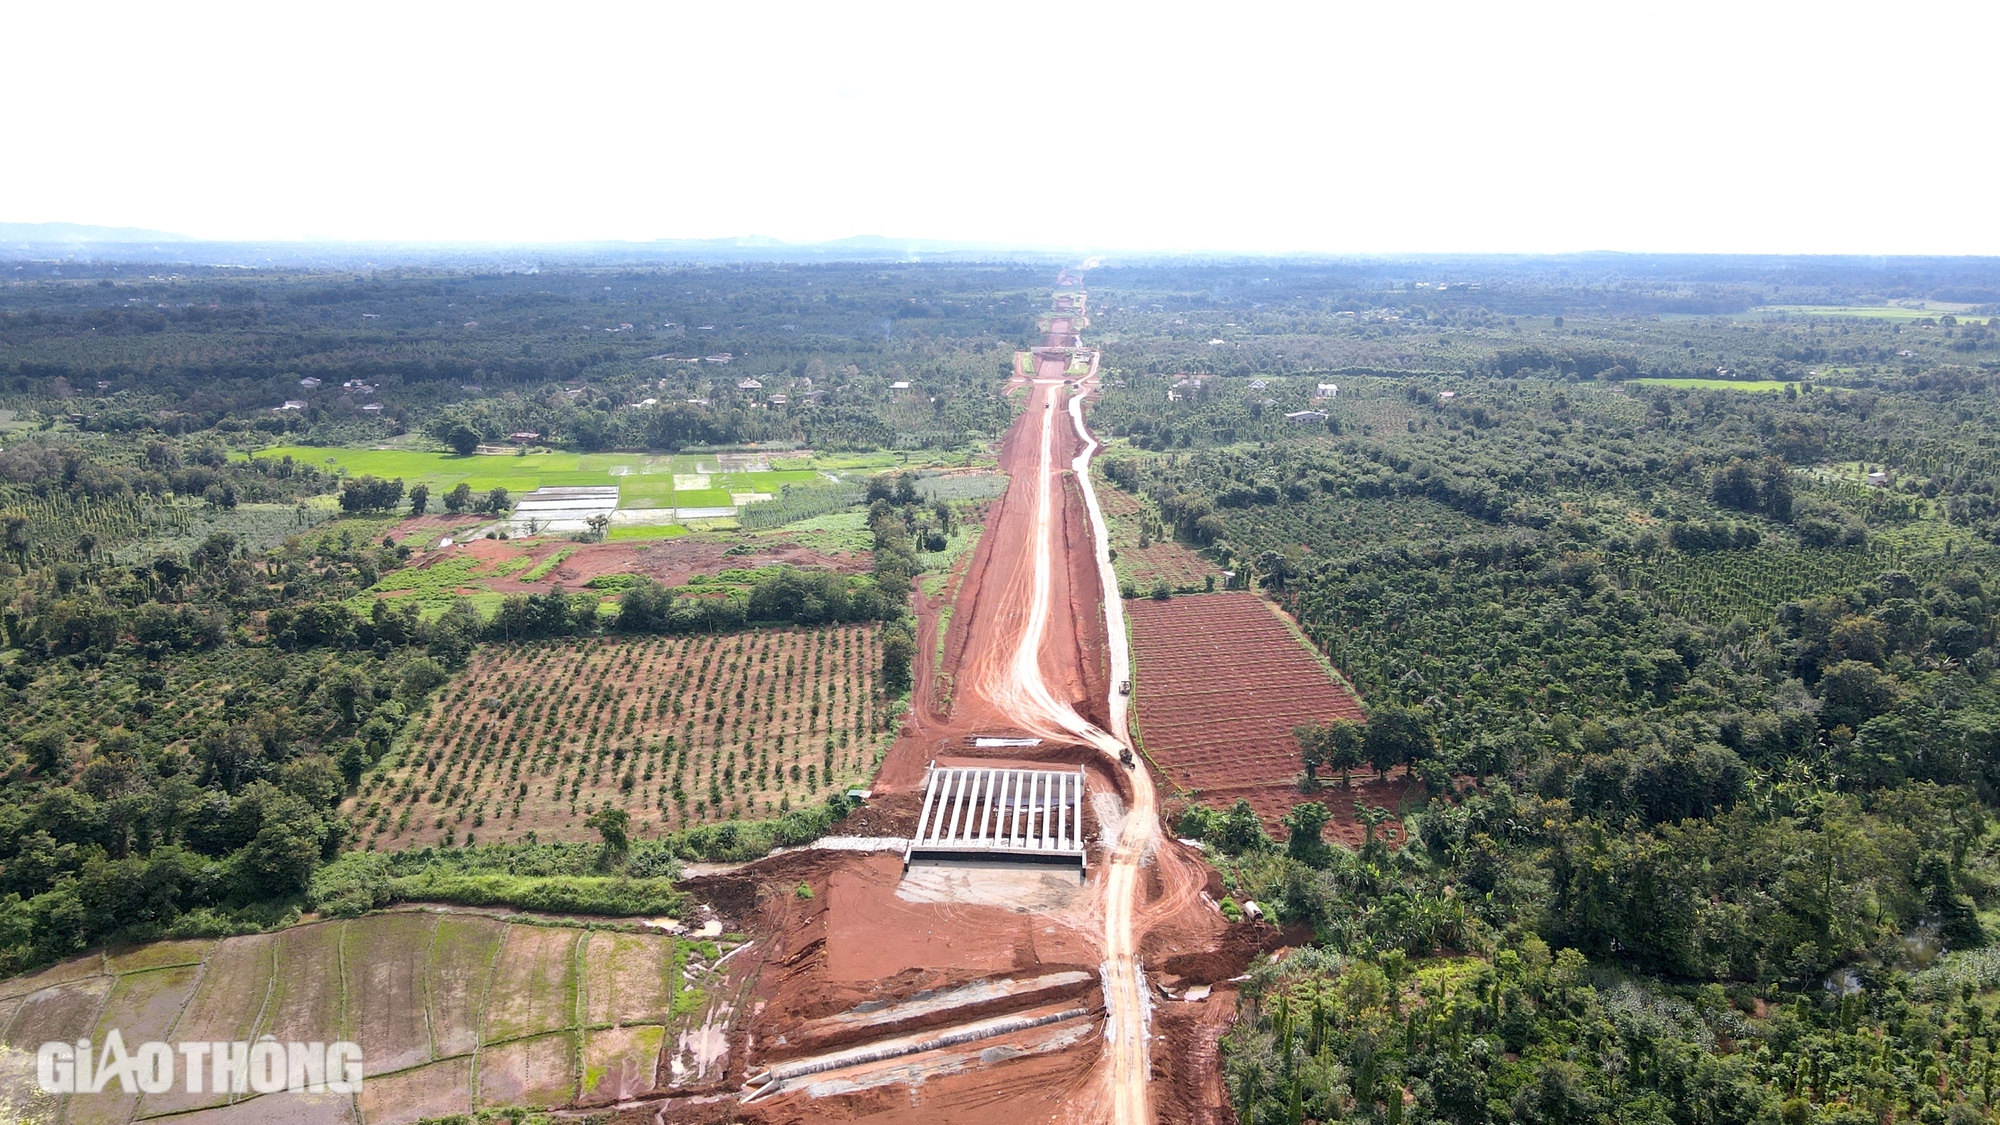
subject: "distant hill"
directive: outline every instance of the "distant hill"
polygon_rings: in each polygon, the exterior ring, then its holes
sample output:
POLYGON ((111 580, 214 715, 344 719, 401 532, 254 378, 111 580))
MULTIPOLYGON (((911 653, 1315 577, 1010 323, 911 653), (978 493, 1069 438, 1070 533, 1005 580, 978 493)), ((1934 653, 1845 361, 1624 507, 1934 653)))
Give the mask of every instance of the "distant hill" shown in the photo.
POLYGON ((246 240, 218 241, 140 229, 65 223, 0 223, 0 261, 58 259, 70 263, 154 263, 197 268, 378 268, 403 265, 433 267, 516 270, 673 262, 758 262, 907 261, 917 258, 1038 262, 1068 260, 1075 252, 1046 248, 864 236, 821 242, 791 243, 760 234, 717 238, 525 243, 483 242, 246 240))
POLYGON ((182 235, 139 228, 115 227, 68 223, 0 223, 0 242, 56 244, 91 242, 142 243, 161 242, 190 242, 194 240, 182 235))
POLYGON ((167 243, 242 249, 254 247, 283 256, 358 253, 398 255, 454 252, 485 254, 501 251, 565 254, 582 250, 640 255, 667 253, 708 257, 716 255, 784 258, 865 257, 979 253, 1011 254, 1049 252, 1052 248, 1014 246, 1006 244, 865 235, 818 242, 789 242, 763 235, 694 239, 659 238, 650 242, 596 241, 543 243, 236 240, 208 240, 148 229, 70 223, 0 223, 0 244, 66 245, 102 243, 133 245, 167 243))

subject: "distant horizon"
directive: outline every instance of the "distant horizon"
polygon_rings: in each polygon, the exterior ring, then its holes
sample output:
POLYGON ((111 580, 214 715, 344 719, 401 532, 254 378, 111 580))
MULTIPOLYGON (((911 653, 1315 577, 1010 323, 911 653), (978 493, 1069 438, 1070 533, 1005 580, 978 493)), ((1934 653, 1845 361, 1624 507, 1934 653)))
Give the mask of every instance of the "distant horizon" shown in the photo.
POLYGON ((1636 258, 1845 259, 1943 259, 2000 260, 2000 253, 1882 253, 1838 250, 1803 252, 1737 251, 1678 251, 1606 247, 1551 251, 1513 250, 1337 250, 1306 248, 1272 250, 1190 247, 1028 244, 948 237, 887 235, 862 233, 820 240, 789 240, 756 233, 708 237, 509 239, 280 237, 202 237, 171 231, 64 221, 32 222, 0 221, 0 246, 132 246, 161 242, 180 247, 217 246, 279 246, 303 248, 466 249, 486 250, 672 246, 702 247, 717 250, 872 248, 923 253, 984 252, 1026 255, 1113 255, 1139 257, 1288 258, 1332 260, 1398 260, 1627 257, 1636 258))

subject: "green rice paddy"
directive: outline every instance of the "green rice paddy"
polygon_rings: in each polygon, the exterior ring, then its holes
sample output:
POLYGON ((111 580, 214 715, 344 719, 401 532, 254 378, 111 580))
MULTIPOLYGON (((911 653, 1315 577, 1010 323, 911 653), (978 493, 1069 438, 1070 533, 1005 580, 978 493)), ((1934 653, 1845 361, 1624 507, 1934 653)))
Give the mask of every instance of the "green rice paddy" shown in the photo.
POLYGON ((678 524, 659 524, 655 525, 631 525, 610 527, 607 531, 607 541, 639 541, 671 538, 688 534, 689 528, 678 524))
POLYGON ((801 484, 824 479, 810 466, 757 472, 700 472, 702 466, 715 467, 714 455, 575 454, 555 453, 462 456, 434 452, 287 446, 261 450, 253 455, 261 459, 290 456, 303 463, 356 475, 367 474, 430 486, 432 506, 439 506, 443 493, 464 482, 476 493, 502 486, 517 497, 540 487, 618 485, 621 508, 726 507, 732 504, 731 493, 775 493, 786 484, 801 484))

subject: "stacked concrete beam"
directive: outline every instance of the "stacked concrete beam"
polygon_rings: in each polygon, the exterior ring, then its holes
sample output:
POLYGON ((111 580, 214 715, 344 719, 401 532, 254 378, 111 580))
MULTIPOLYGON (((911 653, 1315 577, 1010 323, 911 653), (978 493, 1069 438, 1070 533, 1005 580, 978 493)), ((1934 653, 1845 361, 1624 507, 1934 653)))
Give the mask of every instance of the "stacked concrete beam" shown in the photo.
POLYGON ((938 767, 934 762, 928 770, 923 807, 917 831, 906 851, 906 860, 925 858, 1010 858, 1085 863, 1082 812, 1085 776, 1083 770, 1041 770, 970 767, 938 767))

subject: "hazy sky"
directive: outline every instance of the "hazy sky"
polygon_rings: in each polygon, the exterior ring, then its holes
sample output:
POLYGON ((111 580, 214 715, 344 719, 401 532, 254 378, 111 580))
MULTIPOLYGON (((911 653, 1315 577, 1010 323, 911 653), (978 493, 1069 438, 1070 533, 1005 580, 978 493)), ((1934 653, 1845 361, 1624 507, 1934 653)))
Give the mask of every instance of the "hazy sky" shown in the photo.
POLYGON ((759 234, 804 241, 867 234, 1085 247, 1359 252, 1620 250, 2000 254, 2000 3, 1367 4, 564 4, 302 3, 99 5, 11 0, 0 6, 0 219, 144 226, 204 237, 477 240, 639 239, 759 234))

